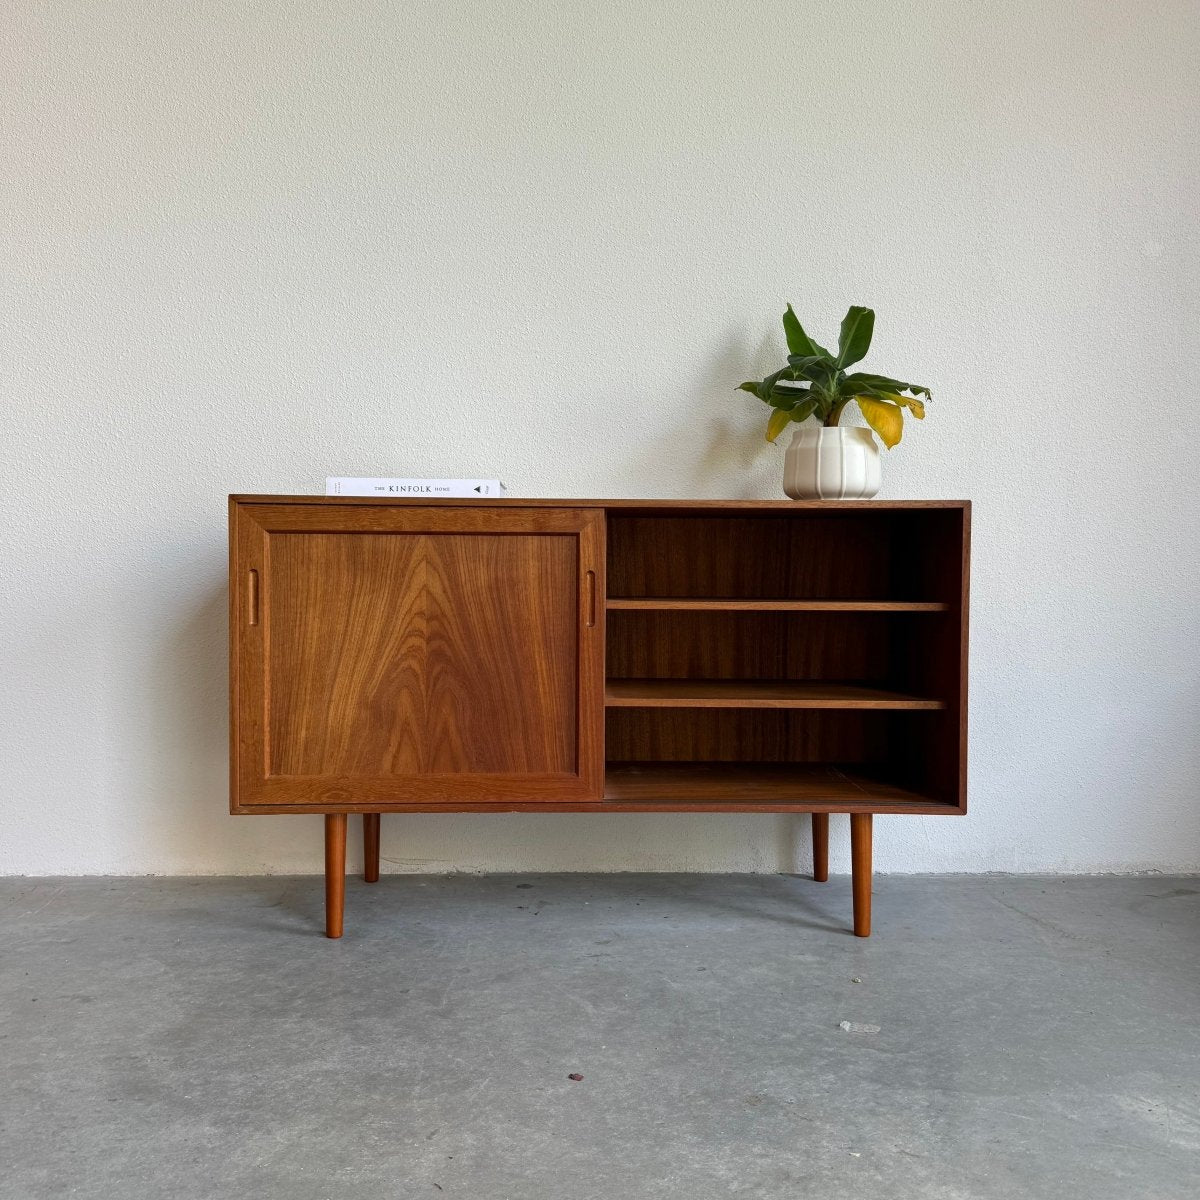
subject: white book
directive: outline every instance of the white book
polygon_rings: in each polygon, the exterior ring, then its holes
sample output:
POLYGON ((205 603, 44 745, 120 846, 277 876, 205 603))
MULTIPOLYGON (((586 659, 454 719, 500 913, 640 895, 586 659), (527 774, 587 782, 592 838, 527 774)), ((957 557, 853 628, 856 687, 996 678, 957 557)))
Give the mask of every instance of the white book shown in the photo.
POLYGON ((497 498, 505 496, 506 489, 501 481, 493 479, 430 479, 326 477, 326 496, 414 498, 497 498))

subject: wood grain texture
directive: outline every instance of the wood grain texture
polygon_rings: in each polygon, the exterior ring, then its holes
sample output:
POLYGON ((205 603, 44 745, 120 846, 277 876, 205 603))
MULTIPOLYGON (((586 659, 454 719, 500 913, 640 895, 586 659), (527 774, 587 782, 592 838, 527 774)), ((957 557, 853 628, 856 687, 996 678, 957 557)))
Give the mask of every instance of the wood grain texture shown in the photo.
POLYGON ((797 763, 848 762, 865 763, 882 757, 886 752, 890 714, 872 710, 677 708, 613 708, 606 710, 606 754, 609 761, 714 762, 728 761, 797 763))
POLYGON ((811 820, 811 825, 813 856, 813 876, 815 882, 827 882, 829 873, 828 864, 828 840, 829 822, 827 813, 813 812, 811 820))
POLYGON ((967 798, 966 750, 967 732, 967 653, 969 604, 970 508, 905 516, 905 553, 898 563, 896 587, 918 586, 947 603, 947 616, 931 619, 916 638, 893 642, 893 676, 910 680, 915 691, 944 699, 947 710, 919 729, 903 716, 896 721, 888 756, 899 781, 942 798, 951 799, 965 813, 967 798))
POLYGON ((971 502, 964 500, 931 500, 811 501, 779 500, 587 498, 503 498, 486 500, 376 497, 331 497, 306 495, 231 494, 230 501, 239 505, 285 505, 327 507, 373 507, 476 510, 523 508, 580 509, 599 509, 625 513, 644 512, 650 515, 664 513, 763 512, 783 516, 806 513, 824 515, 836 514, 863 515, 869 512, 968 509, 971 502))
POLYGON ((965 808, 966 619, 970 507, 964 504, 871 506, 852 511, 792 510, 787 519, 774 511, 723 510, 684 514, 619 511, 609 514, 609 600, 607 757, 611 760, 857 762, 935 804, 965 808), (853 703, 855 685, 890 715, 884 723, 782 724, 766 717, 773 706, 853 703), (734 714, 741 705, 757 709, 762 721, 734 714), (625 707, 641 710, 633 720, 618 715, 625 707), (729 706, 729 714, 714 716, 705 709, 729 706))
MULTIPOLYGON (((602 525, 589 538, 602 554, 607 520, 615 577, 607 583, 599 563, 597 638, 583 646, 590 596, 577 596, 580 694, 594 685, 592 720, 579 707, 575 737, 613 761, 672 766, 822 768, 835 761, 872 785, 869 811, 887 811, 879 792, 889 786, 905 797, 895 811, 965 811, 966 651, 970 507, 966 502, 598 501, 413 502, 303 497, 247 497, 231 527, 231 627, 234 811, 666 811, 692 804, 685 798, 600 801, 599 772, 591 799, 572 794, 556 771, 503 776, 451 771, 409 776, 324 775, 265 779, 289 785, 269 799, 251 784, 265 776, 268 737, 254 701, 255 675, 266 676, 270 629, 249 627, 249 569, 260 571, 260 605, 269 624, 268 542, 278 534, 394 533, 398 522, 411 532, 455 535, 467 521, 475 531, 503 535, 517 519, 524 533, 563 533, 587 511, 602 525), (615 678, 748 680, 857 685, 943 704, 942 711, 615 707, 603 713, 603 638, 607 609, 609 673, 615 678), (758 554, 758 563, 721 566, 712 544, 731 554, 758 554), (635 595, 627 585, 640 578, 653 592, 635 595)), ((761 803, 763 811, 819 811, 821 802, 778 794, 763 800, 728 799, 732 808, 761 803)), ((316 736, 327 748, 283 745, 280 754, 363 754, 367 748, 339 742, 334 730, 316 736)), ((459 639, 446 631, 447 662, 454 663, 459 639)), ((702 800, 693 809, 710 812, 717 800, 702 800)), ((534 736, 534 754, 551 754, 534 736)), ((391 752, 408 753, 400 737, 391 752)))
POLYGON ((345 883, 345 866, 347 819, 346 814, 327 814, 324 819, 325 841, 326 936, 332 939, 340 938, 343 934, 345 883))
POLYGON ((851 830, 853 914, 853 930, 856 937, 869 937, 871 932, 872 864, 872 814, 868 812, 852 812, 850 818, 851 830))
POLYGON ((788 806, 800 811, 848 811, 867 809, 874 811, 939 811, 930 798, 859 773, 852 767, 820 764, 740 763, 609 763, 604 799, 608 802, 641 802, 651 810, 688 802, 698 807, 727 805, 739 810, 748 805, 769 804, 788 806))
MULTIPOLYGON (((634 708, 612 707, 606 713, 606 756, 611 761, 712 762, 728 761, 797 763, 848 762, 865 763, 883 758, 887 752, 891 714, 877 710, 843 709, 634 708)), ((919 714, 928 721, 930 714, 919 714)))
MULTIPOLYGON (((828 799, 822 795, 811 801, 802 798, 802 793, 779 788, 777 798, 747 799, 730 796, 704 801, 676 798, 666 793, 655 799, 627 800, 621 797, 591 801, 507 799, 480 801, 464 800, 451 806, 427 802, 407 804, 390 801, 370 809, 358 803, 324 810, 311 805, 290 805, 278 804, 240 807, 237 814, 246 816, 301 815, 325 811, 350 815, 366 811, 384 813, 470 813, 485 814, 526 813, 548 814, 585 813, 656 813, 679 812, 704 813, 765 813, 799 815, 823 812, 832 814, 859 811, 889 815, 961 816, 957 808, 897 788, 901 794, 913 797, 909 802, 897 803, 874 799, 872 792, 858 799, 828 799)), ((613 785, 614 792, 622 789, 618 778, 613 785)))
POLYGON ((937 710, 945 707, 944 701, 900 694, 866 686, 806 681, 732 679, 709 680, 697 679, 610 679, 606 687, 606 705, 610 707, 848 709, 937 710))
POLYGON ((889 535, 894 513, 861 511, 857 514, 807 513, 794 519, 724 513, 716 516, 610 515, 608 547, 609 590, 612 596, 635 598, 713 598, 775 600, 923 601, 931 598, 915 593, 898 597, 891 588, 893 549, 889 535))
POLYGON ((563 535, 304 534, 274 534, 270 547, 270 768, 276 776, 407 776, 445 773, 572 774, 576 769, 576 539, 563 535))
POLYGON ((872 813, 963 813, 966 805, 966 685, 970 507, 967 502, 427 501, 292 497, 230 498, 231 807, 234 812, 325 812, 327 934, 342 936, 347 813, 364 813, 364 877, 378 879, 379 814, 386 811, 811 812, 815 879, 828 878, 828 813, 850 813, 855 934, 870 934, 872 813))
POLYGON ((500 800, 509 796, 599 798, 602 785, 603 618, 588 594, 587 572, 603 587, 603 515, 591 512, 320 508, 269 506, 239 510, 234 587, 253 570, 259 575, 261 618, 255 627, 231 609, 239 649, 234 672, 239 750, 234 808, 263 804, 310 805, 332 811, 350 804, 500 800))
POLYGON ((266 595, 270 626, 268 646, 269 775, 290 776, 419 774, 425 770, 426 680, 424 665, 427 622, 425 540, 421 535, 275 533, 270 537, 266 595))
POLYGON ((585 510, 548 507, 502 507, 490 505, 466 505, 439 507, 432 504, 407 505, 403 503, 357 506, 345 499, 337 498, 327 505, 315 498, 312 504, 272 503, 239 505, 239 511, 262 528, 277 532, 334 533, 394 533, 459 534, 566 533, 575 532, 603 515, 585 510))
POLYGON ((377 813, 363 813, 363 841, 364 881, 370 883, 378 882, 380 873, 380 834, 381 816, 377 813))
POLYGON ((608 613, 607 673, 610 678, 749 679, 856 681, 884 686, 892 682, 891 638, 904 635, 914 618, 895 618, 892 614, 759 612, 620 610, 608 613))
POLYGON ((580 622, 577 539, 545 534, 525 536, 436 536, 426 538, 428 615, 425 668, 425 773, 572 774, 577 770, 577 628, 580 622))
POLYGON ((950 606, 941 602, 877 601, 859 600, 779 600, 746 598, 630 597, 610 597, 606 604, 610 611, 636 610, 641 611, 794 612, 864 612, 877 613, 900 612, 946 612, 950 606))

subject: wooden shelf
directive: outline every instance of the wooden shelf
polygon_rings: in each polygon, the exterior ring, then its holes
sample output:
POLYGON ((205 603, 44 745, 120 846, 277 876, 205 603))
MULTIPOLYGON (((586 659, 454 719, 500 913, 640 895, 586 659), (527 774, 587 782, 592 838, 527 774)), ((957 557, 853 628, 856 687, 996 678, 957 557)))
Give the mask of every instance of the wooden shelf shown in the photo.
POLYGON ((605 607, 610 611, 661 611, 802 612, 932 613, 948 611, 950 605, 940 602, 799 599, 696 598, 685 597, 609 597, 605 607))
POLYGON ((605 807, 628 807, 642 811, 702 810, 706 807, 752 811, 858 811, 942 814, 959 812, 956 806, 938 802, 928 796, 873 779, 860 768, 827 764, 792 764, 713 762, 620 762, 607 764, 605 782, 605 807))
POLYGON ((937 710, 945 707, 944 702, 863 686, 824 682, 800 682, 773 680, 610 679, 606 684, 605 702, 607 707, 664 708, 872 709, 879 710, 937 710))

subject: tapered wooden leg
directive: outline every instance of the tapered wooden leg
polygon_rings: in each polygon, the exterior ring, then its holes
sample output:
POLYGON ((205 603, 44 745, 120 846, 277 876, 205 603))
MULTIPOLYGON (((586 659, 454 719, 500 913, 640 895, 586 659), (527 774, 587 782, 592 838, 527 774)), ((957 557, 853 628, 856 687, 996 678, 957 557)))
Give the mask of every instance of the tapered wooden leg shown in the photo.
POLYGON ((372 883, 379 881, 380 867, 380 813, 363 813, 364 870, 363 877, 365 882, 372 883))
POLYGON ((872 847, 872 813, 855 813, 850 816, 851 830, 853 910, 855 936, 868 937, 871 931, 872 847))
POLYGON ((347 814, 325 814, 325 875, 326 897, 326 936, 335 939, 342 937, 345 887, 345 861, 347 826, 347 814))
POLYGON ((813 877, 815 881, 824 882, 828 881, 828 840, 829 818, 827 813, 812 813, 813 877))

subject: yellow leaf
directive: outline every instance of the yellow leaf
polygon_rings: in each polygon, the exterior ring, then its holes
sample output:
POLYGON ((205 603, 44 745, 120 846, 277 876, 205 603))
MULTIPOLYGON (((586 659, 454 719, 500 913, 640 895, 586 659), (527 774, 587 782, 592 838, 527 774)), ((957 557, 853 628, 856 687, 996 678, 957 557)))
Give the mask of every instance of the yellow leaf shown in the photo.
POLYGON ((856 400, 868 424, 881 438, 887 448, 891 449, 901 441, 903 426, 903 409, 899 406, 870 396, 857 396, 856 400))
POLYGON ((896 393, 881 393, 886 399, 900 406, 909 409, 917 419, 924 419, 925 413, 924 402, 914 397, 912 398, 896 393))
POLYGON ((772 444, 790 421, 790 414, 787 410, 774 409, 768 421, 766 437, 772 444))

